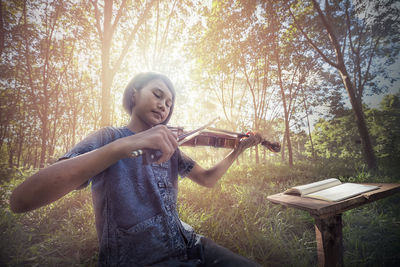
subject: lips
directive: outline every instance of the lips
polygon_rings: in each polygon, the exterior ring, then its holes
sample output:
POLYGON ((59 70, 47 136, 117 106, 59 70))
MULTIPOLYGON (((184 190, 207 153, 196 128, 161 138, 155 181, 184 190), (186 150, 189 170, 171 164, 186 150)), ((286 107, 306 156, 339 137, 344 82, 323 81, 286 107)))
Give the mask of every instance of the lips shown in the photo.
POLYGON ((154 111, 151 112, 158 117, 158 119, 162 120, 163 118, 163 116, 160 112, 154 111))

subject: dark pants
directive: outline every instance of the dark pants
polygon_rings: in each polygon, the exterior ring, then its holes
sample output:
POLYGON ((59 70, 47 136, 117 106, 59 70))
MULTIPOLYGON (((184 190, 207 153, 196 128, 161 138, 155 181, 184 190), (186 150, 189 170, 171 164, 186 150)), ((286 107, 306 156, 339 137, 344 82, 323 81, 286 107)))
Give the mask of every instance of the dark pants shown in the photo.
POLYGON ((244 257, 234 253, 228 249, 221 246, 217 244, 211 240, 205 237, 201 236, 196 243, 192 248, 188 249, 188 255, 189 259, 186 261, 171 260, 159 263, 151 266, 154 267, 213 267, 211 266, 220 267, 234 267, 238 266, 243 267, 251 266, 251 267, 255 266, 259 267, 260 265, 244 257))

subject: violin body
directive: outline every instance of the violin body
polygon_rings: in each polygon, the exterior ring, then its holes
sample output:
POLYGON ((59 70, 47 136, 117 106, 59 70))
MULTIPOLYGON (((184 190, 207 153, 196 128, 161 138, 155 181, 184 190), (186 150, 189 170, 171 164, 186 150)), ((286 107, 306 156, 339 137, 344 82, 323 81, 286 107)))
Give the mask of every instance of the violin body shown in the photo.
MULTIPOLYGON (((185 146, 209 146, 219 148, 235 148, 239 143, 241 139, 249 137, 249 134, 237 133, 213 128, 209 128, 214 131, 204 131, 195 136, 187 141, 184 142, 180 145, 185 146)), ((267 148, 273 152, 280 152, 280 147, 281 149, 280 143, 276 142, 271 142, 264 139, 260 144, 267 148)), ((178 136, 184 135, 183 128, 171 127, 170 126, 170 130, 175 131, 178 136)))
MULTIPOLYGON (((230 148, 232 149, 236 147, 242 139, 251 136, 248 134, 237 133, 213 128, 208 128, 212 131, 199 131, 197 130, 189 132, 184 132, 183 127, 168 127, 171 131, 176 133, 178 136, 178 142, 180 146, 208 146, 218 148, 230 148)), ((162 155, 161 151, 157 150, 145 150, 135 154, 134 156, 143 155, 143 160, 144 164, 148 164, 157 161, 162 155)), ((278 142, 271 142, 264 139, 260 144, 267 148, 273 152, 280 152, 281 147, 278 142)))
POLYGON ((198 135, 181 144, 183 146, 207 146, 219 148, 235 148, 241 140, 236 137, 233 137, 222 134, 212 133, 212 134, 208 132, 203 132, 198 135))

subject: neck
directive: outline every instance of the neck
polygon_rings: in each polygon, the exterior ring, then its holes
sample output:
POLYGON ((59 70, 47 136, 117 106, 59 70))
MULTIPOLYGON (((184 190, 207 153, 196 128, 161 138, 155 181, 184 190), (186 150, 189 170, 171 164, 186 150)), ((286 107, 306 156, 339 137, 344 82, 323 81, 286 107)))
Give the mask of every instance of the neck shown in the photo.
POLYGON ((132 132, 136 133, 144 131, 149 129, 153 126, 144 122, 144 121, 137 117, 133 115, 132 115, 128 124, 127 123, 127 128, 131 130, 132 132))

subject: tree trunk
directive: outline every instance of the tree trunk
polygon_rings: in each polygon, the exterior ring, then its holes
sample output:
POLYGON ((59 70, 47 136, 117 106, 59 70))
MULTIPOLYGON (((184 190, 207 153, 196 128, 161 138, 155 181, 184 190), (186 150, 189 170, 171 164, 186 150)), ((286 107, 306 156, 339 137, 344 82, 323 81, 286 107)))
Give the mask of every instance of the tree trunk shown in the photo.
POLYGON ((324 26, 328 33, 329 38, 334 48, 336 56, 337 63, 336 64, 332 62, 324 55, 322 55, 322 52, 317 50, 323 57, 326 62, 332 66, 338 69, 342 79, 344 85, 348 93, 353 110, 355 114, 357 125, 359 132, 364 151, 364 156, 368 166, 370 169, 374 169, 377 167, 377 163, 374 151, 371 142, 369 133, 364 116, 362 108, 361 97, 357 100, 356 92, 353 84, 351 81, 344 62, 344 56, 341 49, 339 42, 336 36, 332 27, 332 23, 328 19, 328 18, 322 11, 317 1, 313 0, 313 8, 317 11, 320 18, 324 26))
MULTIPOLYGON (((49 133, 51 136, 49 147, 48 152, 49 150, 49 157, 53 157, 51 158, 54 159, 55 150, 57 142, 57 130, 59 123, 58 125, 61 110, 60 105, 59 97, 57 95, 55 100, 56 102, 54 108, 54 116, 52 128, 51 130, 49 125, 49 133)), ((60 87, 56 86, 56 95, 58 94, 59 88, 60 87)))
POLYGON ((9 133, 6 138, 8 139, 7 145, 8 151, 8 165, 10 168, 13 167, 14 163, 13 164, 14 152, 13 143, 13 139, 9 134, 11 133, 9 133))
POLYGON ((266 149, 263 149, 263 163, 266 163, 267 162, 266 155, 266 149))
POLYGON ((17 155, 17 161, 16 166, 18 167, 20 166, 20 162, 22 153, 22 149, 24 141, 25 135, 25 128, 23 124, 24 123, 20 123, 19 128, 19 132, 17 138, 18 142, 17 155))
POLYGON ((113 74, 110 68, 110 53, 112 34, 113 34, 111 25, 113 1, 107 0, 104 3, 104 14, 103 27, 104 27, 101 51, 101 64, 102 68, 101 73, 102 88, 101 95, 101 127, 110 126, 110 115, 111 87, 113 74))
POLYGON ((3 21, 3 14, 2 1, 0 0, 0 56, 1 58, 5 45, 5 31, 3 21))
POLYGON ((33 163, 33 167, 36 168, 38 167, 38 153, 37 149, 38 151, 38 146, 35 146, 35 150, 33 154, 34 159, 33 163))
POLYGON ((293 165, 293 155, 291 141, 290 136, 288 106, 287 108, 286 98, 282 81, 282 79, 281 75, 282 75, 281 71, 279 55, 279 54, 276 48, 275 51, 278 68, 278 72, 279 86, 280 88, 283 105, 284 114, 285 120, 285 135, 287 143, 288 153, 288 162, 290 167, 294 166, 293 165))
POLYGON ((274 33, 272 42, 273 54, 275 55, 275 59, 277 64, 277 75, 282 101, 284 113, 285 127, 285 131, 283 143, 282 148, 282 161, 284 158, 284 146, 285 140, 287 141, 288 155, 288 162, 290 167, 294 166, 293 165, 293 157, 292 146, 290 137, 289 118, 290 107, 287 103, 285 93, 285 89, 282 80, 282 74, 280 58, 279 43, 278 35, 279 29, 277 26, 280 23, 277 18, 275 9, 273 5, 271 5, 270 16, 271 14, 272 23, 271 27, 272 27, 274 33))
POLYGON ((46 146, 47 140, 47 131, 48 126, 47 115, 47 107, 45 107, 44 115, 42 115, 41 122, 41 137, 40 156, 39 167, 42 168, 44 167, 45 160, 46 156, 46 152, 47 144, 46 146))
POLYGON ((284 162, 285 160, 285 154, 286 138, 286 132, 284 132, 283 137, 282 143, 281 146, 281 161, 284 162))
POLYGON ((113 0, 105 0, 104 2, 103 30, 100 27, 101 18, 100 17, 100 11, 97 2, 92 2, 95 10, 96 25, 101 43, 101 64, 102 68, 101 73, 102 88, 101 101, 101 116, 100 127, 109 126, 111 123, 111 88, 114 77, 120 66, 141 24, 142 25, 155 1, 153 0, 146 4, 142 14, 140 15, 137 23, 130 33, 117 60, 113 66, 111 66, 110 55, 113 35, 126 6, 127 2, 123 0, 112 23, 113 13, 113 0))
POLYGON ((259 153, 258 146, 255 146, 255 154, 256 164, 259 164, 259 153))
POLYGON ((374 151, 372 145, 368 129, 366 123, 363 110, 362 109, 362 104, 357 100, 353 86, 353 85, 345 68, 343 69, 339 69, 343 82, 350 98, 350 100, 355 116, 360 137, 364 152, 364 157, 366 161, 369 168, 374 170, 377 166, 377 163, 374 151))
POLYGON ((303 102, 306 115, 307 125, 309 138, 311 146, 312 153, 312 157, 314 161, 315 159, 315 152, 313 143, 311 130, 309 117, 308 108, 306 101, 306 98, 304 94, 304 90, 302 90, 303 96, 303 102))

